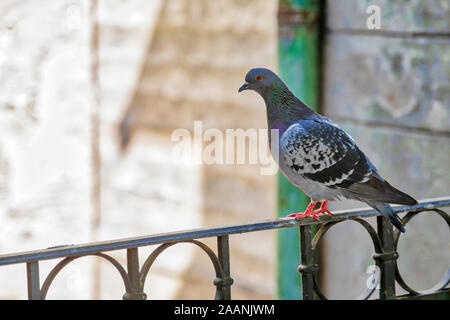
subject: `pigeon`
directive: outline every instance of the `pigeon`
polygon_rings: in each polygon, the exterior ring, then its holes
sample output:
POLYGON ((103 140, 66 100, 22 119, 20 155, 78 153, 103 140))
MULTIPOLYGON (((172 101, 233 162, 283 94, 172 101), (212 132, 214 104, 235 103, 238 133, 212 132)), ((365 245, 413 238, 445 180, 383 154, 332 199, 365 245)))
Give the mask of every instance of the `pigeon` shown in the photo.
MULTIPOLYGON (((332 214, 327 208, 328 201, 346 199, 358 200, 367 204, 382 214, 401 232, 406 232, 401 220, 394 212, 389 203, 409 205, 418 204, 415 199, 394 187, 383 178, 372 163, 356 144, 353 138, 330 119, 314 111, 292 93, 284 82, 271 70, 263 68, 254 68, 249 71, 245 77, 245 81, 238 91, 251 90, 255 91, 261 95, 265 102, 269 132, 273 129, 279 129, 278 157, 274 157, 282 173, 292 184, 300 189, 312 199, 304 212, 290 214, 289 217, 303 218, 311 216, 317 220, 320 213, 332 214), (320 208, 313 210, 320 201, 320 208)), ((271 143, 269 134, 269 145, 271 143)))

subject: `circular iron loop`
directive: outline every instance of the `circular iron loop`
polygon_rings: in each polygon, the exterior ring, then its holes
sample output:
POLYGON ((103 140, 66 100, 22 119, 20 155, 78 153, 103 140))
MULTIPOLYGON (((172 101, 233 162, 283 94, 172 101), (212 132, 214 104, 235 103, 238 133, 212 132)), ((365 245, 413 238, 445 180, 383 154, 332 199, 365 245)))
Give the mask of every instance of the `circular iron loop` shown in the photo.
MULTIPOLYGON (((396 279, 398 283, 404 290, 408 291, 411 295, 429 294, 433 293, 445 288, 450 282, 450 267, 446 273, 440 281, 429 289, 421 291, 417 291, 411 288, 404 280, 401 275, 397 263, 395 269, 396 279)), ((408 212, 402 220, 403 225, 405 225, 417 215, 422 212, 431 211, 436 213, 444 219, 449 227, 450 229, 450 216, 445 212, 439 209, 436 208, 432 209, 427 209, 419 211, 413 212, 408 212)), ((397 247, 399 242, 400 234, 399 230, 395 230, 394 239, 394 246, 396 251, 398 250, 397 247)))
MULTIPOLYGON (((325 234, 330 228, 338 223, 345 221, 353 221, 357 222, 364 227, 369 234, 374 246, 375 254, 382 254, 382 247, 381 242, 376 231, 367 221, 357 218, 349 220, 344 220, 326 223, 321 226, 314 237, 312 243, 312 251, 314 262, 317 266, 318 258, 318 248, 322 239, 325 234)), ((380 281, 377 277, 376 282, 373 284, 359 295, 356 300, 366 300, 372 295, 376 288, 376 284, 380 281)), ((329 300, 323 293, 319 286, 317 277, 317 273, 313 273, 313 277, 314 289, 317 294, 321 300, 329 300)))
POLYGON ((84 257, 91 256, 95 256, 103 258, 111 263, 119 272, 121 276, 125 286, 126 291, 129 292, 131 287, 130 281, 128 275, 126 271, 120 263, 115 259, 110 256, 103 253, 97 253, 95 254, 90 254, 72 257, 68 257, 59 262, 50 272, 44 282, 41 289, 41 300, 45 300, 50 286, 55 278, 63 268, 73 261, 79 258, 84 257))
POLYGON ((151 253, 144 263, 141 269, 140 274, 140 282, 143 289, 149 270, 156 259, 163 251, 172 246, 179 243, 191 243, 196 245, 202 249, 209 257, 214 267, 216 275, 216 279, 214 281, 215 286, 216 284, 218 291, 220 287, 231 285, 233 283, 233 279, 229 277, 225 277, 221 266, 218 258, 214 252, 206 245, 199 241, 195 240, 187 240, 183 241, 169 243, 165 243, 161 245, 151 253))

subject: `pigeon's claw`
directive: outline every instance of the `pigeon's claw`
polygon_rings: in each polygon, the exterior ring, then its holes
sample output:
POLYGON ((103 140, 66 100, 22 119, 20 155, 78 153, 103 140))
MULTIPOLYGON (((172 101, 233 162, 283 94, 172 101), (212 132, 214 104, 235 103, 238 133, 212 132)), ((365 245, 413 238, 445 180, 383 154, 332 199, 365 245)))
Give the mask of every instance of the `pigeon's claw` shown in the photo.
POLYGON ((305 218, 310 216, 317 220, 319 220, 319 218, 317 214, 313 211, 309 212, 304 211, 306 212, 293 213, 288 215, 287 217, 295 217, 297 219, 305 218))
POLYGON ((318 210, 313 210, 314 206, 316 205, 318 201, 311 201, 311 202, 306 209, 305 212, 293 213, 288 215, 288 217, 294 217, 297 219, 303 218, 307 217, 312 216, 314 219, 319 220, 318 214, 316 211, 318 210))
POLYGON ((327 206, 328 201, 326 200, 327 201, 323 201, 319 209, 315 210, 313 210, 313 213, 317 214, 316 215, 321 213, 325 213, 331 216, 333 214, 327 209, 326 205, 327 206))

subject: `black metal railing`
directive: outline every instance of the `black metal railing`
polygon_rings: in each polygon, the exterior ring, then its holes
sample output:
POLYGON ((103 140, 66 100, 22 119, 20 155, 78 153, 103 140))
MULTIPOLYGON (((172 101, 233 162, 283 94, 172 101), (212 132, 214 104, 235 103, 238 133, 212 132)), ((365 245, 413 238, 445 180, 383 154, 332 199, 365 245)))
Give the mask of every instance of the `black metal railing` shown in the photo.
MULTIPOLYGON (((213 282, 216 287, 216 299, 231 300, 231 287, 233 280, 230 275, 229 236, 238 234, 270 229, 299 227, 300 235, 300 264, 297 271, 301 273, 303 299, 326 299, 318 283, 317 273, 319 269, 318 257, 319 245, 325 234, 330 228, 340 222, 350 220, 357 222, 365 228, 371 237, 374 247, 373 259, 379 268, 379 277, 373 277, 374 281, 359 298, 368 299, 374 292, 378 283, 380 288, 380 299, 450 299, 450 291, 447 287, 450 281, 450 268, 439 283, 431 289, 424 292, 414 290, 403 280, 396 262, 398 256, 397 249, 400 233, 392 228, 391 224, 374 210, 356 210, 335 212, 333 216, 323 216, 319 222, 311 218, 297 220, 293 218, 283 218, 253 223, 204 229, 191 230, 78 245, 59 246, 42 250, 10 254, 0 256, 0 266, 25 263, 27 272, 28 299, 45 299, 53 280, 64 267, 76 259, 88 256, 97 256, 110 262, 121 275, 125 290, 124 299, 147 299, 143 289, 148 273, 154 262, 164 250, 178 243, 191 243, 202 249, 209 257, 215 270, 216 277, 213 282), (41 286, 39 267, 40 260, 61 259, 49 273, 41 286), (139 247, 159 245, 140 266, 138 256, 139 247), (127 266, 123 266, 115 259, 104 252, 127 250, 127 266), (217 237, 217 253, 198 239, 217 237), (396 296, 395 289, 396 282, 407 291, 408 295, 396 296), (377 230, 362 218, 377 216, 377 230), (315 223, 320 225, 313 238, 311 228, 315 223)), ((406 212, 402 222, 406 224, 417 215, 424 212, 434 212, 444 219, 450 228, 450 216, 439 208, 450 206, 450 197, 425 201, 413 206, 398 206, 393 208, 397 213, 406 212)))

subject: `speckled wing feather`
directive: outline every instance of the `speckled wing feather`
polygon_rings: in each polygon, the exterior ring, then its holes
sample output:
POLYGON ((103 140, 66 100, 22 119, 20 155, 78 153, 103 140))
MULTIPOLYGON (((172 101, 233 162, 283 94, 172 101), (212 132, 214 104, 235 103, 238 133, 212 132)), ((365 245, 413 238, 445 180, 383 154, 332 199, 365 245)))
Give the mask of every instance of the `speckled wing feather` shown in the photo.
POLYGON ((361 183, 368 181, 372 171, 371 165, 350 136, 330 121, 312 120, 300 120, 289 127, 283 134, 280 141, 280 156, 291 169, 292 173, 301 175, 306 178, 322 184, 330 188, 343 187, 347 187, 356 182, 361 183))

